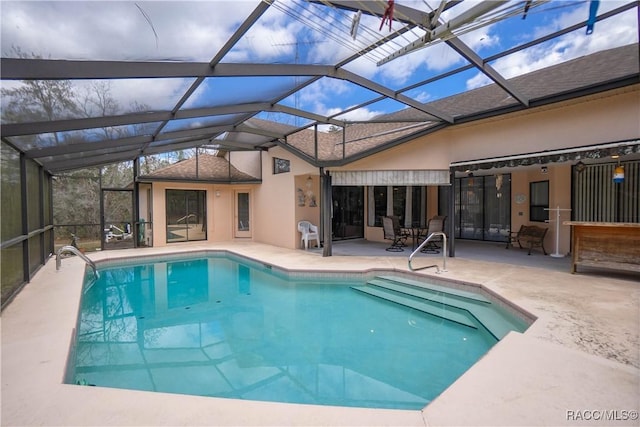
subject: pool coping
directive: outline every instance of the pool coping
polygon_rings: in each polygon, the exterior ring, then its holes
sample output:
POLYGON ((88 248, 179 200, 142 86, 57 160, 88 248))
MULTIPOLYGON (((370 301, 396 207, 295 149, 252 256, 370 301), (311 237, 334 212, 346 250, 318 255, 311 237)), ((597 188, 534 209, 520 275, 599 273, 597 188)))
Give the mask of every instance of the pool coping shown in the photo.
MULTIPOLYGON (((338 425, 508 425, 578 425, 580 420, 567 419, 567 411, 600 409, 637 410, 640 372, 637 368, 538 338, 539 331, 509 334, 441 395, 421 411, 349 408, 248 401, 68 385, 62 383, 71 338, 76 322, 85 264, 77 258, 63 260, 61 271, 55 272, 55 263, 50 260, 5 310, 2 317, 2 425, 338 425)), ((263 262, 282 261, 290 269, 316 269, 321 272, 346 270, 341 265, 359 266, 373 270, 384 264, 384 271, 395 269, 402 273, 405 259, 371 259, 331 257, 327 259, 302 252, 256 244, 197 247, 189 246, 154 248, 143 253, 160 255, 164 252, 192 252, 200 250, 227 250, 231 253, 263 262)), ((140 255, 140 250, 96 253, 90 256, 95 262, 140 255)), ((538 318, 541 314, 525 300, 514 302, 538 318)), ((502 294, 492 288, 493 283, 486 282, 481 284, 488 291, 502 294)), ((615 425, 632 425, 633 420, 618 420, 615 425)), ((456 277, 462 282, 469 281, 464 277, 456 277)))

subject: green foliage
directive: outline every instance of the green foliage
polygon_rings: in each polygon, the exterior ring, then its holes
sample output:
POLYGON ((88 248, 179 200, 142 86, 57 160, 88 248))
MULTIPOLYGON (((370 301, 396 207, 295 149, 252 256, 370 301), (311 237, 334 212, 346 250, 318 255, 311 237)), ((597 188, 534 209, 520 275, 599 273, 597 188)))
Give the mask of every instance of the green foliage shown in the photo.
MULTIPOLYGON (((102 233, 100 229, 100 203, 104 193, 105 221, 133 222, 131 192, 102 192, 101 189, 131 189, 134 183, 133 160, 95 168, 70 171, 54 177, 52 189, 53 199, 54 225, 66 224, 73 227, 61 227, 58 239, 69 239, 71 233, 77 234, 82 241, 88 239, 99 239, 102 233), (80 224, 93 224, 92 226, 74 227, 80 224)), ((134 102, 125 109, 114 96, 110 81, 72 82, 68 80, 27 80, 8 84, 1 87, 2 103, 2 123, 22 123, 121 115, 133 112, 150 111, 150 106, 134 102)), ((50 133, 45 135, 19 137, 21 147, 26 150, 47 147, 60 147, 92 141, 113 141, 123 138, 149 133, 149 124, 128 125, 50 133)), ((171 153, 142 157, 140 163, 140 175, 148 174, 171 163, 193 157, 195 149, 187 149, 171 153)), ((14 56, 21 58, 40 58, 37 54, 24 52, 14 47, 14 56)), ((90 156, 91 152, 81 153, 90 156)))

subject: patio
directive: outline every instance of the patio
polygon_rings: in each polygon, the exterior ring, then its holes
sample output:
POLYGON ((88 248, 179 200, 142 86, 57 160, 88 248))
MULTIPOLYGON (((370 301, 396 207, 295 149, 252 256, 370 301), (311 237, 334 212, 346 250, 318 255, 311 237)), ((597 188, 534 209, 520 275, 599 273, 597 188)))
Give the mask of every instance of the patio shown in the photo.
MULTIPOLYGON (((505 260, 556 262, 566 267, 567 259, 550 259, 537 253, 527 256, 525 250, 505 250, 503 246, 473 242, 457 242, 458 256, 447 260, 448 272, 436 276, 434 270, 423 270, 417 274, 478 284, 490 292, 497 293, 536 316, 537 320, 524 334, 510 333, 474 366, 422 411, 379 410, 280 404, 66 385, 61 382, 74 326, 84 264, 77 258, 64 259, 61 271, 55 271, 55 263, 50 260, 7 308, 2 316, 2 425, 435 425, 580 425, 588 411, 612 411, 605 416, 617 416, 615 425, 637 425, 638 397, 640 357, 637 350, 640 344, 640 289, 636 276, 624 276, 602 271, 572 275, 567 268, 537 267, 513 264, 505 260), (465 251, 476 256, 505 256, 499 263, 462 256, 465 251)), ((135 249, 92 253, 90 257, 96 261, 116 258, 202 250, 227 250, 292 271, 301 270, 347 271, 385 269, 401 272, 407 270, 407 258, 388 254, 382 245, 348 241, 335 244, 335 253, 350 245, 377 251, 375 256, 357 255, 322 257, 318 251, 293 250, 251 242, 231 242, 215 244, 175 244, 170 247, 135 249)))
MULTIPOLYGON (((483 261, 506 264, 517 266, 523 266, 540 268, 569 273, 571 256, 557 258, 543 255, 541 249, 534 249, 531 255, 527 256, 527 250, 514 247, 506 250, 506 244, 502 242, 496 242, 465 240, 456 239, 455 244, 456 258, 460 258, 478 261, 483 261)), ((383 256, 408 258, 412 251, 412 246, 410 240, 402 252, 391 252, 386 250, 390 242, 376 242, 363 239, 333 241, 332 250, 332 256, 383 256)), ((431 253, 419 253, 415 257, 417 267, 421 259, 426 258, 431 262, 442 264, 442 253, 435 254, 431 253)), ((322 254, 323 248, 309 248, 309 252, 322 254)), ((548 253, 553 251, 546 247, 548 253)))

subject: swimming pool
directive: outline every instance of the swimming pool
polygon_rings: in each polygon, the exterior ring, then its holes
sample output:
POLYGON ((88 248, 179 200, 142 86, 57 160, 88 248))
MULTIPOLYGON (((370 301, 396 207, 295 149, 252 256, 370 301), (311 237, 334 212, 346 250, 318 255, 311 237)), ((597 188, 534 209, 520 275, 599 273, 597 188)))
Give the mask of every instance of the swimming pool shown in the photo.
POLYGON ((163 261, 110 264, 100 269, 100 280, 87 285, 82 299, 74 347, 69 360, 67 383, 230 398, 361 407, 419 409, 431 401, 472 365, 508 331, 526 329, 527 323, 481 295, 386 273, 374 275, 298 274, 291 276, 256 262, 225 254, 210 254, 206 256, 176 257, 163 261))

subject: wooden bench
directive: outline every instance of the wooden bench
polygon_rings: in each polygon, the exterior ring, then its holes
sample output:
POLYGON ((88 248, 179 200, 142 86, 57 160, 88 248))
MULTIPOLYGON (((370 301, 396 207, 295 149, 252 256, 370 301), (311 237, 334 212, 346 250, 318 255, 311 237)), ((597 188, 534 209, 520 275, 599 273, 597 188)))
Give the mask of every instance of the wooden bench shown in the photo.
POLYGON ((529 248, 528 255, 531 255, 531 252, 534 247, 538 247, 542 248, 544 255, 547 255, 544 245, 544 238, 548 229, 544 227, 540 227, 535 225, 528 226, 523 224, 518 232, 511 232, 507 240, 506 248, 509 249, 512 245, 512 244, 517 242, 520 248, 527 247, 529 248))

